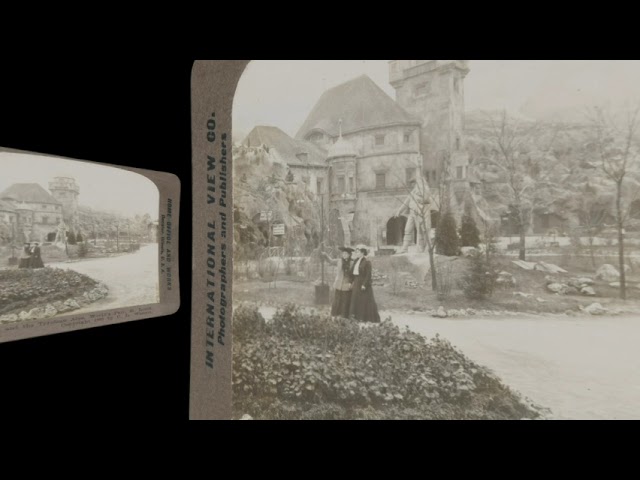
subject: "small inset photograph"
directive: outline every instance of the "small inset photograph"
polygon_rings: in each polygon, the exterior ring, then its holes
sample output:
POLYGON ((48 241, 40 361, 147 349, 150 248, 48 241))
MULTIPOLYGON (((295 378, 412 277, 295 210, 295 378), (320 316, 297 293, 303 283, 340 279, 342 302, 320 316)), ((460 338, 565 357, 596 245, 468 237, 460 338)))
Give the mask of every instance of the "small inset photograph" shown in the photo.
POLYGON ((0 325, 57 318, 68 315, 159 303, 159 261, 158 248, 159 216, 159 191, 154 183, 140 174, 108 166, 33 154, 17 153, 2 151, 0 155, 0 325))
POLYGON ((640 356, 637 344, 640 327, 640 61, 528 61, 392 60, 388 61, 251 61, 238 84, 233 105, 234 284, 233 406, 235 419, 640 419, 640 356))

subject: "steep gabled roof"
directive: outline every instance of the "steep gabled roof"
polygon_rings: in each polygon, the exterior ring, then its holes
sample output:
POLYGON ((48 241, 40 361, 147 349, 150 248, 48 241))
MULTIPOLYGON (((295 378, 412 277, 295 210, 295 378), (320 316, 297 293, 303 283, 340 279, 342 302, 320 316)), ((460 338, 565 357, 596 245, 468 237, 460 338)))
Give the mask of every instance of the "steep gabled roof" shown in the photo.
POLYGON ((420 121, 405 110, 390 97, 370 78, 366 74, 332 88, 323 93, 295 137, 301 140, 312 131, 317 129, 325 132, 331 136, 337 136, 339 132, 339 122, 342 118, 342 133, 346 134, 367 128, 399 124, 420 125, 420 121))
POLYGON ((278 153, 288 165, 303 166, 326 166, 326 152, 316 145, 310 142, 295 139, 291 137, 279 128, 272 126, 256 126, 243 141, 243 145, 254 147, 262 145, 275 149, 278 153), (306 159, 298 154, 307 153, 306 159))
POLYGON ((22 202, 42 203, 51 204, 61 204, 55 198, 40 185, 36 183, 16 183, 4 190, 0 195, 0 199, 9 198, 22 202))

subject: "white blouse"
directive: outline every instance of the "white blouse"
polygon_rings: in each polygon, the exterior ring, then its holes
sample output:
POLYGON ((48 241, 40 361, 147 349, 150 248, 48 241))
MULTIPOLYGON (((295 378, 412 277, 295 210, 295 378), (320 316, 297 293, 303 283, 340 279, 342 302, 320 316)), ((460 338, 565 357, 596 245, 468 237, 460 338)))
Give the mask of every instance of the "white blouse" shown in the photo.
POLYGON ((361 261, 363 257, 362 257, 357 260, 355 265, 354 267, 353 274, 355 275, 359 275, 359 266, 361 261))

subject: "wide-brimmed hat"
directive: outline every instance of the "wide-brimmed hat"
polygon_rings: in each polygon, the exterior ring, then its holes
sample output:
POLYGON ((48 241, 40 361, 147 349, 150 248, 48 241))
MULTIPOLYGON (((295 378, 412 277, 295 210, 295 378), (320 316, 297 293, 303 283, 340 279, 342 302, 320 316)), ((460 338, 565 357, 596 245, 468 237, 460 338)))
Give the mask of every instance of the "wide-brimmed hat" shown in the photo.
POLYGON ((338 250, 344 252, 353 253, 354 251, 354 249, 350 247, 339 247, 338 250))
POLYGON ((355 248, 358 250, 360 250, 366 257, 368 254, 368 248, 364 245, 359 245, 355 248))

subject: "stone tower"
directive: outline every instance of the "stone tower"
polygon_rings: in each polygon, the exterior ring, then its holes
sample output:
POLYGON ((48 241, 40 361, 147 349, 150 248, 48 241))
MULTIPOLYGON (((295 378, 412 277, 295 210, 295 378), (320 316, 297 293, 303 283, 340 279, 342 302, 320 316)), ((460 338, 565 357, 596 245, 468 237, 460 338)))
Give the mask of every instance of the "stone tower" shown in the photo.
POLYGON ((70 177, 63 177, 59 176, 49 182, 49 189, 53 197, 62 204, 63 220, 71 232, 77 233, 79 222, 78 205, 79 187, 74 178, 70 177))
POLYGON ((420 140, 420 150, 423 156, 425 173, 432 185, 440 175, 442 160, 448 157, 451 161, 451 176, 461 181, 467 177, 468 160, 464 150, 463 132, 464 126, 464 78, 470 72, 467 60, 393 60, 389 62, 389 82, 395 89, 397 103, 422 121, 420 140))

